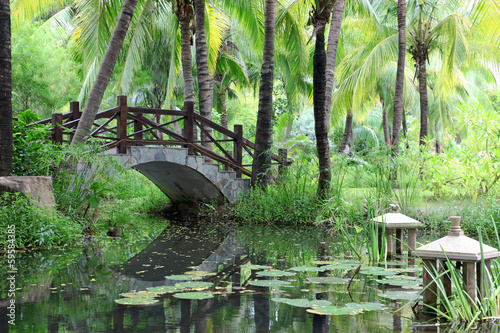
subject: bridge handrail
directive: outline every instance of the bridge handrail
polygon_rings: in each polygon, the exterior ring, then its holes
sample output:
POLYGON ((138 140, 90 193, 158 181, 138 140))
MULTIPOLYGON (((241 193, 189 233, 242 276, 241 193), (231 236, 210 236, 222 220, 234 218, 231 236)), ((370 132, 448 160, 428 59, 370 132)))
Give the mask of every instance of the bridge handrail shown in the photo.
MULTIPOLYGON (((173 110, 153 108, 146 108, 138 106, 127 106, 127 96, 118 96, 118 106, 97 113, 96 119, 107 119, 103 124, 93 123, 97 127, 90 135, 104 141, 103 146, 110 148, 116 147, 118 153, 125 154, 128 146, 159 145, 179 145, 188 149, 189 154, 198 153, 223 164, 228 168, 235 169, 238 178, 244 175, 251 176, 251 171, 243 163, 243 149, 253 158, 252 150, 256 149, 253 142, 243 137, 243 130, 242 125, 234 125, 236 130, 232 131, 194 112, 194 102, 185 102, 184 110, 173 110), (143 116, 145 114, 167 115, 177 117, 165 123, 159 123, 143 116), (196 125, 208 139, 203 141, 195 140, 193 134, 196 125), (182 134, 167 128, 166 126, 183 122, 182 134), (216 139, 206 131, 205 126, 227 137, 223 139, 216 139), (222 155, 201 145, 205 142, 212 142, 222 153, 222 155), (221 146, 220 142, 233 142, 233 147, 232 155, 221 146), (143 139, 143 133, 150 133, 155 139, 143 139), (169 136, 173 140, 164 140, 160 133, 169 136), (133 132, 128 131, 129 125, 133 125, 133 132), (115 119, 116 126, 108 127, 115 119)), ((27 126, 34 126, 52 123, 52 141, 59 143, 70 141, 80 120, 81 114, 78 102, 70 102, 70 113, 60 114, 53 114, 52 118, 41 120, 27 126), (70 136, 65 140, 65 136, 70 136)), ((282 167, 290 164, 287 158, 286 149, 280 149, 278 154, 272 154, 271 158, 282 167)))

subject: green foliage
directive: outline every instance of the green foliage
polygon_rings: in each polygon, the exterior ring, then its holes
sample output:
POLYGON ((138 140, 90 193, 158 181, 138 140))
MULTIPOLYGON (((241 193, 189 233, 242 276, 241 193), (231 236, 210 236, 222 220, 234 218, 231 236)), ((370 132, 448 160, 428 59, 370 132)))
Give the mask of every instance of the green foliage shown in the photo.
POLYGON ((30 110, 20 112, 17 116, 18 119, 13 121, 13 174, 20 176, 33 176, 48 175, 50 171, 50 162, 57 150, 56 146, 51 143, 46 141, 50 134, 49 126, 39 126, 27 127, 27 125, 40 120, 40 116, 30 110))
POLYGON ((158 214, 168 200, 164 193, 150 181, 135 170, 128 169, 116 174, 105 199, 100 206, 100 217, 96 224, 101 236, 105 236, 106 231, 111 227, 116 227, 122 231, 122 238, 130 239, 132 241, 135 239, 153 239, 169 224, 166 220, 158 214), (156 214, 151 216, 147 217, 146 214, 156 214), (148 227, 143 226, 147 223, 148 227))
POLYGON ((71 59, 69 52, 64 47, 60 41, 46 33, 43 29, 39 29, 39 23, 22 24, 18 29, 14 29, 12 35, 12 101, 14 114, 30 109, 46 118, 52 113, 58 111, 72 100, 76 100, 80 83, 77 74, 79 65, 71 59))
POLYGON ((256 188, 252 189, 249 195, 240 199, 237 203, 235 209, 235 216, 242 221, 252 223, 301 224, 314 222, 320 209, 316 197, 316 187, 314 184, 316 180, 310 172, 309 166, 306 159, 302 159, 307 164, 295 163, 287 169, 278 179, 275 183, 265 189, 256 188))
MULTIPOLYGON (((8 193, 4 193, 0 198, 0 227, 5 231, 9 225, 15 225, 15 246, 18 248, 45 248, 63 245, 70 243, 81 236, 82 227, 69 217, 63 215, 54 210, 43 210, 33 205, 28 198, 18 193, 14 194, 8 193)), ((2 237, 0 241, 0 247, 6 248, 7 237, 2 237)))
POLYGON ((493 110, 484 108, 479 104, 471 105, 462 105, 457 110, 456 121, 465 137, 460 148, 448 150, 444 153, 434 155, 429 152, 422 153, 423 162, 423 177, 426 188, 432 191, 439 197, 444 195, 455 194, 475 200, 480 196, 488 194, 497 189, 500 176, 500 165, 497 161, 500 157, 500 150, 499 146, 500 140, 500 115, 493 110))

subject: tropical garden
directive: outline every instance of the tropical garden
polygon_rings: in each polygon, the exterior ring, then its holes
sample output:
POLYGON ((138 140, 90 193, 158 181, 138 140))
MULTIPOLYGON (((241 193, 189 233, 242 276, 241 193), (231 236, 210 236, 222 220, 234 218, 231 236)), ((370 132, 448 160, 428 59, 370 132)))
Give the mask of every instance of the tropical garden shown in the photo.
MULTIPOLYGON (((57 248, 89 240, 104 241, 112 228, 119 229, 128 249, 112 260, 124 262, 154 240, 168 224, 164 218, 168 198, 144 177, 109 158, 96 140, 88 140, 97 112, 116 106, 117 96, 127 95, 129 104, 157 109, 182 110, 186 102, 194 102, 196 112, 228 129, 243 123, 244 137, 255 142, 255 153, 243 157, 252 170, 250 194, 222 207, 206 202, 184 219, 215 226, 216 230, 233 231, 243 225, 249 228, 311 228, 340 241, 338 249, 351 255, 343 259, 388 264, 369 220, 388 211, 389 204, 398 204, 400 212, 424 223, 417 236, 419 245, 446 235, 451 215, 461 216, 464 234, 494 247, 499 248, 500 206, 500 5, 496 0, 245 0, 192 0, 58 1, 0 0, 0 176, 52 176, 57 210, 51 214, 32 207, 24 196, 9 194, 0 196, 0 226, 16 225, 16 249, 23 250, 57 248), (67 113, 73 100, 82 104, 82 117, 69 145, 50 143, 50 126, 27 126, 56 113, 67 113), (271 156, 286 148, 290 165, 283 170, 271 163, 271 156)), ((464 294, 443 302, 437 311, 441 318, 468 327, 497 318, 500 289, 499 265, 492 261, 491 297, 471 306, 464 294)), ((353 262, 337 262, 331 272, 339 270, 349 285, 358 273, 353 262)), ((304 281, 322 277, 318 270, 297 269, 304 281)), ((271 244, 266 259, 282 271, 271 244)), ((150 117, 156 124, 174 121, 168 116, 157 114, 150 117)), ((454 288, 461 289, 461 272, 454 268, 454 288)), ((214 134, 208 128, 198 133, 201 141, 214 134)), ((308 264, 324 260, 311 254, 308 264)), ((104 247, 113 252, 114 243, 106 243, 104 247)), ((206 149, 216 149, 206 142, 206 149)), ((280 299, 277 304, 291 302, 280 299)))

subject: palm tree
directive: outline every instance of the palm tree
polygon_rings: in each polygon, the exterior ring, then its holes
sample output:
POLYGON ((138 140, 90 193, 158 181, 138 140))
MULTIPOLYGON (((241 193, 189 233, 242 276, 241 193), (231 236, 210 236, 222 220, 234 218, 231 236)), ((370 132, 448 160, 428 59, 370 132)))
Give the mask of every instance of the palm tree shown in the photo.
POLYGON ((7 176, 12 172, 13 142, 12 105, 11 96, 12 92, 11 71, 11 32, 10 9, 10 0, 1 0, 0 3, 0 176, 7 176))
POLYGON ((90 134, 95 118, 100 106, 101 101, 110 79, 124 40, 134 13, 138 0, 126 0, 123 6, 114 31, 93 85, 76 131, 71 144, 84 142, 85 138, 90 134))
MULTIPOLYGON (((412 19, 409 25, 408 43, 410 44, 409 51, 415 64, 416 74, 418 78, 420 95, 420 125, 419 144, 424 145, 429 132, 429 93, 433 95, 438 106, 442 104, 452 93, 460 82, 456 77, 459 70, 457 66, 461 64, 475 65, 484 68, 491 58, 497 63, 499 63, 494 59, 498 53, 498 42, 481 40, 476 45, 475 40, 483 38, 477 27, 494 24, 490 15, 491 9, 485 1, 477 1, 473 3, 465 0, 459 0, 451 2, 446 6, 442 6, 440 2, 433 0, 408 2, 409 15, 412 19), (433 79, 433 89, 429 91, 427 64, 433 64, 437 65, 436 75, 433 79)), ((438 107, 435 109, 442 112, 444 108, 438 107)))
MULTIPOLYGON (((213 92, 213 79, 209 72, 208 55, 205 33, 205 0, 194 0, 194 6, 196 14, 196 58, 198 82, 199 107, 200 115, 208 119, 212 120, 213 92)), ((203 131, 200 135, 202 141, 206 141, 210 139, 208 137, 203 131)), ((202 145, 212 150, 212 144, 209 142, 202 142, 202 145)), ((210 127, 203 126, 208 135, 212 136, 212 131, 210 127)))
POLYGON ((328 137, 328 126, 326 122, 325 96, 326 84, 326 61, 325 38, 325 28, 330 18, 332 3, 330 0, 315 0, 315 6, 311 14, 311 20, 316 38, 313 60, 313 86, 314 91, 313 95, 316 143, 319 165, 319 174, 317 196, 321 199, 325 199, 328 195, 330 190, 331 172, 330 151, 328 137))
POLYGON ((276 8, 276 0, 265 0, 264 23, 264 29, 265 33, 260 87, 259 92, 259 101, 255 141, 255 147, 252 171, 252 186, 266 187, 269 181, 269 172, 271 165, 272 125, 273 103, 274 56, 275 34, 276 8))
POLYGON ((398 55, 396 79, 394 98, 393 120, 392 143, 391 149, 394 154, 399 150, 400 135, 403 112, 403 101, 404 79, 406 48, 406 0, 398 0, 397 14, 398 26, 398 55))
POLYGON ((337 52, 338 43, 341 27, 344 9, 345 0, 336 0, 332 10, 332 16, 328 41, 326 67, 325 71, 326 73, 326 82, 325 86, 326 90, 325 95, 325 122, 328 128, 330 121, 331 100, 333 92, 335 73, 335 68, 337 52))
POLYGON ((178 20, 180 28, 181 38, 182 66, 184 82, 184 97, 185 101, 195 102, 194 79, 193 81, 192 67, 191 44, 191 26, 194 16, 193 8, 190 0, 173 0, 174 10, 178 20))

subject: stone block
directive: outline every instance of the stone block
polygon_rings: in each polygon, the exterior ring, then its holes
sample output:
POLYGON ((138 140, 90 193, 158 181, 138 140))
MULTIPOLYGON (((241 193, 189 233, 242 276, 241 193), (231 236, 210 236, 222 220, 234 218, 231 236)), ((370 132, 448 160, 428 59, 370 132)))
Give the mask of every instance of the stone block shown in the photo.
POLYGON ((53 185, 51 177, 37 176, 12 176, 10 177, 0 177, 0 194, 5 192, 16 193, 22 193, 33 200, 34 204, 42 208, 55 208, 55 201, 53 185))

